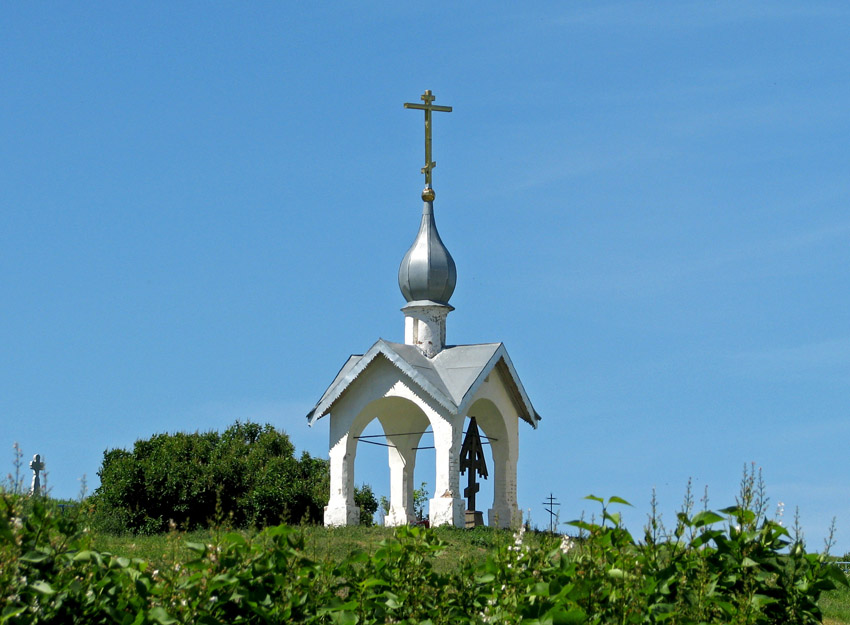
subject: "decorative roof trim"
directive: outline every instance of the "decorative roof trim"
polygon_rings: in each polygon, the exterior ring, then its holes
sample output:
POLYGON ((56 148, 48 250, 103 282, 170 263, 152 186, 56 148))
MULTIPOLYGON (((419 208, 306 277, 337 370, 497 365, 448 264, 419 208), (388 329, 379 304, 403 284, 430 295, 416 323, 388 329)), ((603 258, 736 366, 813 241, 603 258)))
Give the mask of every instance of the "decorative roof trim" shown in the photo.
POLYGON ((475 381, 469 387, 458 407, 458 413, 465 413, 487 376, 502 362, 508 372, 507 378, 513 388, 508 389, 514 397, 513 398, 523 409, 520 414, 521 418, 537 429, 537 423, 541 418, 534 409, 502 342, 498 347, 486 365, 482 368, 475 381))
POLYGON ((416 371, 415 367, 410 364, 387 343, 383 339, 379 339, 382 353, 400 370, 408 376, 412 381, 418 385, 442 406, 454 414, 458 409, 452 398, 444 393, 423 376, 416 371))
POLYGON ((326 390, 319 402, 307 416, 308 422, 311 427, 316 421, 329 413, 333 405, 347 389, 367 368, 377 356, 382 355, 392 364, 446 409, 453 413, 457 413, 457 407, 451 398, 437 388, 420 374, 399 354, 383 339, 379 339, 357 362, 347 373, 334 384, 326 390))

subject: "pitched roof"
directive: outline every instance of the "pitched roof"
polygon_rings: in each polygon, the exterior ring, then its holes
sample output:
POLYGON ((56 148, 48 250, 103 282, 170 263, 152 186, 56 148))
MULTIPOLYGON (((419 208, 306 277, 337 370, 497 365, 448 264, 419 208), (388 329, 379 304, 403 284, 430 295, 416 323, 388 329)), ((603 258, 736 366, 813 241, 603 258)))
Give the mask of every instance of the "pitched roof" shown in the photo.
POLYGON ((522 418, 536 428, 537 422, 541 418, 533 408, 502 343, 452 346, 444 349, 430 360, 415 346, 390 342, 380 338, 364 355, 351 355, 316 405, 307 416, 310 425, 331 411, 333 405, 349 387, 369 366, 379 356, 385 358, 437 402, 453 414, 465 412, 479 387, 494 368, 501 374, 522 418))

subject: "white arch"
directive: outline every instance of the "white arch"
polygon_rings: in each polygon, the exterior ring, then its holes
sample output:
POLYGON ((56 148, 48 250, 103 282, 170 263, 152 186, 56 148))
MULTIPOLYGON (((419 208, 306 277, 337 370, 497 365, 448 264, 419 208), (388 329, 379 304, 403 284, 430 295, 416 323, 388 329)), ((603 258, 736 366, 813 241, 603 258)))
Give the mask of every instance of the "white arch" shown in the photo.
MULTIPOLYGON (((436 402, 415 392, 404 375, 386 359, 378 358, 363 379, 355 380, 335 404, 330 415, 330 498, 324 514, 325 525, 350 525, 359 523, 359 510, 354 503, 354 462, 356 455, 358 438, 371 420, 379 419, 390 446, 388 456, 391 477, 390 512, 387 517, 387 525, 405 524, 413 519, 413 481, 417 446, 422 434, 429 424, 434 432, 437 470, 435 477, 435 492, 457 492, 457 476, 453 485, 448 471, 440 471, 440 466, 449 466, 454 439, 459 438, 451 416, 436 402)), ((440 524, 441 518, 433 519, 435 510, 440 514, 440 504, 431 507, 432 523, 440 524)), ((454 514, 449 522, 455 522, 454 514)))
POLYGON ((517 476, 516 471, 518 456, 518 417, 515 411, 505 409, 505 403, 500 410, 497 393, 484 393, 473 402, 468 412, 470 417, 475 417, 478 425, 490 441, 493 460, 492 474, 493 484, 493 499, 492 506, 488 511, 488 525, 495 527, 513 527, 521 524, 521 515, 517 503, 517 476))
POLYGON ((325 513, 325 525, 350 525, 359 522, 359 510, 353 502, 354 463, 358 438, 368 423, 377 418, 390 445, 388 456, 391 478, 391 509, 386 521, 391 525, 405 524, 413 518, 413 485, 416 451, 422 433, 430 424, 434 435, 435 457, 434 497, 429 501, 431 525, 449 524, 461 527, 465 524, 465 504, 460 486, 459 461, 464 421, 467 415, 476 417, 479 425, 492 442, 493 472, 493 501, 488 513, 488 525, 513 528, 522 522, 517 501, 518 422, 523 419, 535 425, 538 417, 527 401, 502 346, 488 356, 493 346, 472 346, 490 359, 476 362, 469 353, 473 367, 460 366, 453 358, 438 362, 439 354, 432 362, 413 353, 405 353, 401 346, 380 341, 368 353, 367 365, 347 364, 310 416, 330 414, 330 497, 325 513))

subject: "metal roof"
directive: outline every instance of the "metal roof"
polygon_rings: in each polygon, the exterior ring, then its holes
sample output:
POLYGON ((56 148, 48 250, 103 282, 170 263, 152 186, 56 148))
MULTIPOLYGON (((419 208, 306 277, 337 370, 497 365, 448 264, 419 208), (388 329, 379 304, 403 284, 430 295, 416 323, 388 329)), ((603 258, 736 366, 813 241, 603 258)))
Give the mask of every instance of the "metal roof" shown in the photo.
POLYGON ((425 201, 419 230, 413 244, 406 253, 399 267, 398 282, 403 295, 408 302, 428 300, 447 305, 456 285, 457 277, 455 262, 440 237, 435 222, 433 210, 433 201, 425 201))
POLYGON ((541 418, 534 409, 519 379, 503 344, 497 343, 453 346, 447 347, 431 359, 427 358, 417 346, 395 343, 379 339, 364 355, 351 355, 316 405, 307 416, 310 425, 331 411, 333 405, 376 358, 383 357, 396 367, 426 393, 452 414, 459 414, 466 411, 480 386, 491 372, 495 370, 501 375, 508 390, 516 405, 520 417, 535 427, 541 418))

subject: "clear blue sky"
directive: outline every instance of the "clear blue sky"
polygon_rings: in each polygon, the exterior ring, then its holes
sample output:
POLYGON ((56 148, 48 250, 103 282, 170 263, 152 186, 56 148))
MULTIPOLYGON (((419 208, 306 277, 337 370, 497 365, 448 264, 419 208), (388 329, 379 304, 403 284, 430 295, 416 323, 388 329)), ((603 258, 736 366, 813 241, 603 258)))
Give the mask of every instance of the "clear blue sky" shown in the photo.
MULTIPOLYGON (((422 115, 402 108, 428 88, 455 112, 434 115, 436 221, 459 270, 448 330, 450 344, 504 341, 543 423, 520 430, 519 501, 543 525, 543 499, 551 490, 561 503, 562 520, 578 517, 589 493, 622 496, 636 505, 625 517, 635 532, 643 524, 653 486, 669 522, 691 477, 698 498, 707 485, 713 507, 731 505, 744 464, 762 467, 772 502, 799 508, 810 547, 818 548, 833 515, 838 521, 838 552, 850 551, 850 36, 850 8, 845 2, 475 3, 5 3, 0 6, 0 437, 9 470, 14 442, 45 457, 54 496, 76 496, 83 474, 93 489, 103 451, 164 431, 222 429, 237 419, 270 422, 288 432, 300 449, 327 456, 327 419, 310 430, 304 418, 349 354, 363 352, 378 338, 403 341, 402 297, 395 282, 398 264, 414 237, 421 209, 422 115)), ((361 446, 355 478, 388 493, 385 453, 361 446)), ((417 465, 417 481, 432 481, 426 457, 417 465)))

